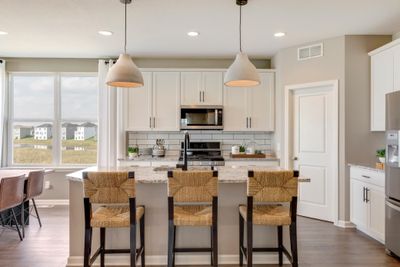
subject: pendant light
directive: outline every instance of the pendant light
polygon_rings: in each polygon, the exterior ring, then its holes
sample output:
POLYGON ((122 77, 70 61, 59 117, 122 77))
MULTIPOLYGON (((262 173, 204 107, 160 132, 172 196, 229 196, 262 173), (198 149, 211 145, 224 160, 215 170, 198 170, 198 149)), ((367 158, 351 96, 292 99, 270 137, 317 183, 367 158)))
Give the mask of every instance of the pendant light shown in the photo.
POLYGON ((235 59, 231 66, 228 69, 225 75, 224 84, 229 87, 248 87, 255 86, 260 84, 260 78, 256 68, 250 61, 247 54, 243 53, 242 50, 241 34, 242 28, 242 6, 246 5, 248 1, 246 0, 236 0, 236 4, 240 7, 239 14, 239 42, 240 52, 237 54, 235 59))
POLYGON ((124 54, 120 54, 120 55, 117 61, 110 69, 107 75, 106 80, 106 84, 110 86, 117 87, 125 87, 127 88, 140 87, 144 85, 143 78, 142 74, 138 68, 133 62, 131 57, 126 53, 127 37, 127 4, 131 4, 132 0, 120 0, 120 2, 124 4, 125 8, 124 10, 125 26, 124 31, 124 54))

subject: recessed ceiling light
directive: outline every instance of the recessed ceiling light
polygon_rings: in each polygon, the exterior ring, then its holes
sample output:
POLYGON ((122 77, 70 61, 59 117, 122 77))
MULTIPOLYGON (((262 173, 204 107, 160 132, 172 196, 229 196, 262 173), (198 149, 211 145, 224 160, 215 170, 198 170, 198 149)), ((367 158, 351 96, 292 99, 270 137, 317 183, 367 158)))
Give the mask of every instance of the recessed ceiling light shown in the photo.
POLYGON ((1 31, 0 30, 0 35, 7 35, 8 33, 9 32, 1 31))
POLYGON ((278 32, 273 35, 276 37, 283 37, 287 34, 283 32, 282 32, 278 32))
POLYGON ((98 34, 105 36, 109 36, 113 35, 113 32, 109 31, 100 30, 102 31, 98 31, 98 34))
POLYGON ((191 37, 195 37, 199 35, 199 32, 193 31, 191 31, 186 34, 191 37))

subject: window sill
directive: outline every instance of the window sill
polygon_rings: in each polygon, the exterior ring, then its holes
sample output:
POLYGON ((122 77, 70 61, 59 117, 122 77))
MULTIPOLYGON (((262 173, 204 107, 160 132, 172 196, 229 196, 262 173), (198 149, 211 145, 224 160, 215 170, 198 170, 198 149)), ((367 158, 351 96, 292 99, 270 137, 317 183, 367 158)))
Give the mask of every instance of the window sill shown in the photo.
POLYGON ((0 169, 7 169, 11 170, 20 169, 49 169, 54 170, 55 173, 68 172, 73 172, 84 169, 90 167, 95 166, 93 165, 73 166, 67 166, 63 167, 59 166, 58 167, 52 166, 34 166, 36 165, 28 166, 24 165, 22 166, 15 165, 11 166, 3 167, 0 169))

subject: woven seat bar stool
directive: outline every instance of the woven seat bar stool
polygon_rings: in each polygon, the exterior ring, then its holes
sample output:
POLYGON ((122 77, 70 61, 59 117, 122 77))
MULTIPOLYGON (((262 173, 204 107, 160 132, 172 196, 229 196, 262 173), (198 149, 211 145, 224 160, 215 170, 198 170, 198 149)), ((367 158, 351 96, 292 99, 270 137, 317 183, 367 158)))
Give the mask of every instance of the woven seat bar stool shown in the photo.
POLYGON ((168 171, 168 267, 175 266, 175 253, 186 252, 211 252, 211 265, 218 266, 218 229, 217 225, 218 207, 218 171, 182 171, 168 171), (177 226, 206 226, 210 227, 211 237, 211 247, 207 248, 176 248, 176 238, 177 226))
POLYGON ((90 267, 100 254, 100 266, 104 267, 105 254, 130 253, 130 266, 136 266, 137 258, 141 256, 141 266, 145 267, 145 210, 144 206, 136 206, 136 198, 134 172, 83 172, 84 184, 84 205, 85 227, 84 260, 84 267, 90 267), (105 244, 106 228, 130 228, 130 249, 107 249, 105 244), (96 252, 91 257, 92 243, 92 232, 93 228, 100 228, 100 246, 96 252), (140 227, 140 247, 136 249, 136 226, 138 220, 140 227), (97 209, 93 210, 92 204, 102 204, 97 209))
POLYGON ((249 171, 247 183, 247 205, 239 205, 239 260, 240 266, 243 266, 243 258, 246 257, 247 261, 247 266, 251 267, 253 263, 253 252, 277 252, 279 256, 279 265, 283 265, 283 253, 287 256, 293 267, 298 267, 296 218, 297 212, 297 196, 299 171, 249 171), (253 224, 260 225, 273 226, 277 226, 278 246, 273 248, 253 248, 253 224), (291 255, 283 244, 283 226, 289 226, 291 250, 291 255), (246 222, 247 242, 247 249, 244 245, 244 236, 245 224, 246 222), (290 206, 281 205, 284 203, 290 203, 290 206))

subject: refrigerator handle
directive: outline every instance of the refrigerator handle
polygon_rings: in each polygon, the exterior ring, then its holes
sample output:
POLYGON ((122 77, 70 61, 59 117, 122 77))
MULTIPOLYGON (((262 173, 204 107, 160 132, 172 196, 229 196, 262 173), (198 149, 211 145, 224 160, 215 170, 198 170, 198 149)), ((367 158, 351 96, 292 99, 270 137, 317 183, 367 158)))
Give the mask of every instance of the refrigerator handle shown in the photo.
POLYGON ((400 212, 400 207, 396 206, 390 202, 388 201, 386 201, 386 205, 391 208, 399 212, 400 212))

